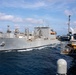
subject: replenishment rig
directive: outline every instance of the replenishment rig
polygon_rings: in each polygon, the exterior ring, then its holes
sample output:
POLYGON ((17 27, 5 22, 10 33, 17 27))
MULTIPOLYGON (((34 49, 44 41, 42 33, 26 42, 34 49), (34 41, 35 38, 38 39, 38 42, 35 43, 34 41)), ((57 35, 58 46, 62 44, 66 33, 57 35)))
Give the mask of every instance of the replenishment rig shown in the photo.
POLYGON ((76 28, 71 28, 70 25, 70 19, 71 15, 69 15, 68 26, 68 34, 64 36, 59 36, 58 38, 61 42, 61 54, 73 54, 71 55, 76 54, 76 28))

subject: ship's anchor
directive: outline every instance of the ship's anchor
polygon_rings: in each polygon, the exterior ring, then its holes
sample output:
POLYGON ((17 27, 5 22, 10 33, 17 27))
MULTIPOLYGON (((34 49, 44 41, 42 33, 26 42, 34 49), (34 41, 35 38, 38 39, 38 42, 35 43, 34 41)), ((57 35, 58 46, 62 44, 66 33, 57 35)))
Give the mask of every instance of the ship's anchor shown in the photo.
POLYGON ((5 46, 5 42, 2 42, 0 45, 1 47, 5 46))

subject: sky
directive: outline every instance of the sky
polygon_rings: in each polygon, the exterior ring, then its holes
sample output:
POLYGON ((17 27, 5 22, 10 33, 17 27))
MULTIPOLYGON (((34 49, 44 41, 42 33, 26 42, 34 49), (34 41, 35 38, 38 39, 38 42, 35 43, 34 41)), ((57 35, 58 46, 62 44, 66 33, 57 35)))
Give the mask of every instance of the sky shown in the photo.
POLYGON ((71 27, 76 27, 75 24, 76 26, 76 0, 0 0, 0 31, 6 31, 7 29, 7 25, 10 25, 10 29, 13 30, 17 27, 18 29, 19 27, 20 31, 24 31, 25 28, 30 28, 28 29, 33 30, 34 27, 39 26, 48 26, 56 31, 58 35, 66 34, 67 32, 68 24, 67 26, 68 20, 68 15, 71 15, 71 27))

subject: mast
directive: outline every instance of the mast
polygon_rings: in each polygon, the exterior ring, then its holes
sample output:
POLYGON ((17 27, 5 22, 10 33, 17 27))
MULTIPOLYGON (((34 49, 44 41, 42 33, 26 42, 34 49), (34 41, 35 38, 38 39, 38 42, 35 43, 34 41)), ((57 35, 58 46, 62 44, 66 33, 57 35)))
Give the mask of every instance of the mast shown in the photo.
POLYGON ((69 15, 68 22, 68 34, 70 31, 70 19, 71 15, 69 15))
POLYGON ((7 29, 7 33, 11 33, 10 26, 8 24, 7 29))

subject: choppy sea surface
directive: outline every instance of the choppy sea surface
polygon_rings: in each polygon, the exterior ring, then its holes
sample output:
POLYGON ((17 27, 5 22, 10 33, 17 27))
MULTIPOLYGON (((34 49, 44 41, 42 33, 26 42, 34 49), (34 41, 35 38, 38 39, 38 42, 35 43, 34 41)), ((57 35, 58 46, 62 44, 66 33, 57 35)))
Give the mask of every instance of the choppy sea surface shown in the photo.
POLYGON ((70 56, 65 55, 61 54, 60 53, 60 47, 59 45, 55 47, 44 47, 46 48, 41 47, 43 48, 31 49, 26 50, 28 51, 22 50, 14 52, 9 51, 1 52, 0 53, 0 75, 56 75, 57 71, 57 60, 62 58, 66 60, 68 64, 68 71, 67 75, 76 75, 76 59, 70 56))

